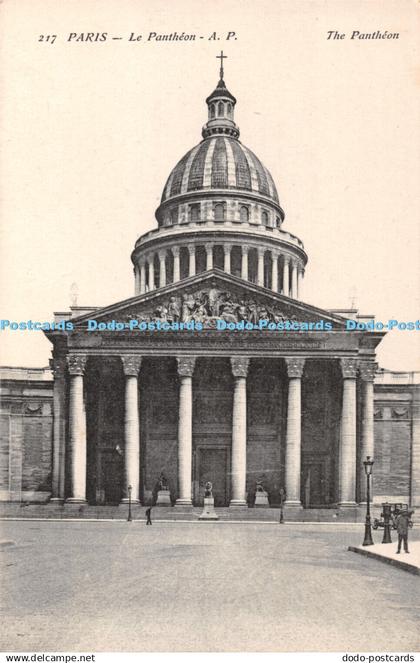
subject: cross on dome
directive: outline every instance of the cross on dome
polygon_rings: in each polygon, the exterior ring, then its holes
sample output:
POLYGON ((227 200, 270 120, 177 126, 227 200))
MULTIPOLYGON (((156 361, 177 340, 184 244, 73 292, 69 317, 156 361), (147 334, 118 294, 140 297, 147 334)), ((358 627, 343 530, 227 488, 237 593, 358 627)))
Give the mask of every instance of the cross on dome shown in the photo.
POLYGON ((220 79, 223 80, 224 74, 223 60, 228 58, 223 53, 223 51, 221 51, 221 54, 215 57, 218 59, 220 59, 221 63, 220 64, 220 79))

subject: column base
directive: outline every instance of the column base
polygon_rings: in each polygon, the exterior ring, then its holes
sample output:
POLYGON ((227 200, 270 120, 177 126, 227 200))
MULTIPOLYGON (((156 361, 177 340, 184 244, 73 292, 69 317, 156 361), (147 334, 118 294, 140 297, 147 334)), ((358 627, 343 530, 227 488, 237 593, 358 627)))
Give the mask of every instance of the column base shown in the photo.
POLYGON ((190 499, 178 498, 175 503, 174 508, 192 508, 192 500, 190 499))
POLYGON ((356 502, 352 501, 342 501, 344 502, 339 502, 337 505, 338 508, 353 508, 357 507, 357 506, 356 502))
POLYGON ((65 498, 56 497, 52 497, 51 499, 50 497, 49 503, 58 504, 63 504, 65 500, 63 499, 65 498))
POLYGON ((79 504, 84 505, 82 504, 87 504, 87 500, 82 498, 72 497, 70 497, 65 500, 66 505, 67 504, 79 504))
MULTIPOLYGON (((129 499, 125 497, 121 499, 120 504, 120 505, 124 504, 129 504, 130 500, 129 499)), ((131 504, 134 505, 138 505, 140 504, 140 500, 138 499, 131 499, 131 504)))
POLYGON ((229 505, 229 509, 230 508, 236 509, 234 508, 246 509, 248 508, 248 504, 247 504, 246 500, 231 500, 229 505))
POLYGON ((284 508, 289 508, 300 509, 304 509, 300 500, 286 500, 284 503, 284 508))

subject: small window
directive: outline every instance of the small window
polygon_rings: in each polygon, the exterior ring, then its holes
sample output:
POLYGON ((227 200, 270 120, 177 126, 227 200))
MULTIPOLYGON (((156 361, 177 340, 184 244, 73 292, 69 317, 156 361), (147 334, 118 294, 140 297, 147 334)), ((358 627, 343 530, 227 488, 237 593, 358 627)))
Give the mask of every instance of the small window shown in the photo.
POLYGON ((279 216, 277 216, 276 219, 276 227, 279 228, 280 228, 281 224, 281 221, 279 216))
POLYGON ((241 206, 240 209, 240 221, 243 223, 248 223, 250 214, 249 213, 249 208, 246 206, 241 206))
POLYGON ((269 225, 269 216, 267 211, 263 210, 261 214, 261 219, 262 225, 266 226, 267 228, 269 225))
POLYGON ((229 117, 232 113, 232 107, 231 103, 228 103, 227 106, 227 113, 229 117))
POLYGON ((221 102, 219 102, 218 107, 218 116, 224 117, 224 104, 221 102))
POLYGON ((215 108, 215 104, 211 104, 210 111, 210 115, 211 119, 215 118, 216 112, 215 108))
POLYGON ((170 217, 172 225, 174 225, 178 223, 178 208, 173 208, 170 213, 170 217))
POLYGON ((214 220, 219 222, 225 220, 225 203, 215 203, 214 206, 214 220))
POLYGON ((191 205, 190 206, 190 221, 192 222, 196 222, 200 220, 200 204, 193 204, 191 205))

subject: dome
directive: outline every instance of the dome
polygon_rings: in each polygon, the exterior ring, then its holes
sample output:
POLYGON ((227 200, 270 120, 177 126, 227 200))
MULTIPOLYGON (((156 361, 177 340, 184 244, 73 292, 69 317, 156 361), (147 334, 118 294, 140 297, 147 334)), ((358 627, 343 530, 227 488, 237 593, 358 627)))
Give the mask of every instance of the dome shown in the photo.
POLYGON ((191 192, 218 190, 236 190, 244 192, 250 192, 270 199, 279 205, 278 194, 272 176, 255 154, 234 137, 216 134, 210 136, 186 153, 173 169, 164 188, 161 200, 162 204, 173 197, 191 192))

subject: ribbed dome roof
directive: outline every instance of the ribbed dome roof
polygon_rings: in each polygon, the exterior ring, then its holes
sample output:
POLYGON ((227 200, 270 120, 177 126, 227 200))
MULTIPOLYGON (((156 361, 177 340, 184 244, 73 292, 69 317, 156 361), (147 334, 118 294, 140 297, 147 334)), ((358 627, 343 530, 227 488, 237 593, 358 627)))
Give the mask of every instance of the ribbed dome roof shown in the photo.
POLYGON ((235 138, 214 135, 204 140, 188 152, 178 163, 172 171, 165 185, 161 199, 162 203, 175 196, 201 190, 206 191, 216 189, 227 189, 247 191, 256 193, 271 199, 279 204, 278 194, 272 177, 270 173, 252 151, 247 148, 235 138))

